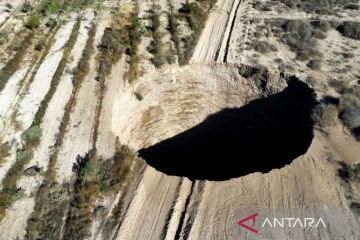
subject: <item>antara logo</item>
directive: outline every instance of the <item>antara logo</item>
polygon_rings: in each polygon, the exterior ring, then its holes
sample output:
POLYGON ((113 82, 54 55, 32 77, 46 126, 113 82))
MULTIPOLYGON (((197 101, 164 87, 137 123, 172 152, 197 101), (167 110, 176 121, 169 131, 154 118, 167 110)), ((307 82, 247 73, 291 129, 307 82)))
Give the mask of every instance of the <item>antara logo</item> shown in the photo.
MULTIPOLYGON (((316 219, 311 217, 303 218, 298 218, 289 217, 285 218, 265 218, 261 226, 261 228, 267 227, 274 228, 278 227, 283 228, 287 227, 288 228, 294 228, 298 227, 303 228, 308 228, 310 227, 315 228, 322 227, 326 228, 326 224, 322 218, 316 219)), ((238 222, 239 225, 244 228, 251 232, 255 233, 259 233, 255 226, 257 220, 256 218, 259 214, 255 213, 244 218, 239 221, 238 222), (250 226, 249 224, 248 222, 250 222, 250 226)))

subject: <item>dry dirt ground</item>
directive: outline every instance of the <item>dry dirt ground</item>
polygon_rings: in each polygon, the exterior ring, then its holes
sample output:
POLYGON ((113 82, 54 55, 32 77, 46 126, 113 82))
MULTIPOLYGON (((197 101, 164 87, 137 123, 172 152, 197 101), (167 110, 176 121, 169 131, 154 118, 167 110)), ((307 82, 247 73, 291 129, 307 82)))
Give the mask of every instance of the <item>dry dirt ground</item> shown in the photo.
MULTIPOLYGON (((88 192, 81 192, 86 183, 86 176, 93 174, 91 165, 79 163, 77 156, 91 152, 100 164, 114 156, 121 146, 127 146, 135 153, 159 144, 201 124, 213 114, 225 109, 241 109, 258 100, 269 99, 285 92, 290 86, 293 78, 314 91, 316 100, 321 101, 326 98, 338 99, 341 95, 330 82, 340 80, 347 87, 356 87, 360 80, 360 40, 344 36, 336 29, 339 24, 350 21, 360 24, 360 3, 345 0, 337 5, 329 1, 320 7, 331 11, 313 11, 299 5, 297 9, 284 3, 290 1, 217 0, 207 14, 206 22, 192 50, 188 65, 178 66, 179 56, 156 69, 150 46, 156 35, 151 30, 149 16, 155 3, 158 7, 160 23, 159 32, 163 53, 168 50, 176 56, 176 40, 170 26, 170 11, 178 12, 186 1, 167 0, 141 1, 122 0, 106 1, 98 0, 77 9, 68 9, 40 17, 40 25, 36 30, 25 29, 24 22, 28 15, 20 12, 23 1, 11 1, 12 8, 4 12, 6 1, 0 3, 0 48, 4 53, 0 60, 1 70, 17 53, 13 49, 16 38, 22 38, 22 30, 43 34, 35 37, 20 59, 17 67, 7 78, 0 95, 0 240, 25 239, 199 239, 344 239, 360 239, 360 144, 337 117, 331 127, 312 126, 313 135, 306 150, 283 165, 264 172, 255 171, 245 174, 240 163, 238 175, 216 181, 159 171, 140 157, 122 168, 129 169, 118 184, 113 178, 107 184, 117 187, 109 191, 89 188, 88 192), (132 57, 132 44, 118 47, 124 54, 107 62, 102 55, 108 45, 117 43, 104 40, 109 29, 115 30, 117 23, 120 27, 118 42, 124 39, 121 30, 130 31, 139 26, 141 38, 132 57), (322 218, 326 226, 317 228, 307 227, 261 228, 261 222, 267 217, 322 218), (26 142, 24 132, 35 124, 42 129, 42 133, 34 147, 26 142), (246 223, 258 230, 257 234, 239 226, 237 221, 254 213, 258 213, 257 224, 246 223), (306 46, 290 42, 295 32, 304 32, 300 37, 306 46), (88 63, 80 82, 76 82, 81 61, 88 63), (99 79, 102 64, 111 64, 104 80, 99 79), (42 37, 46 40, 45 49, 35 51, 35 46, 42 37), (128 79, 132 66, 141 73, 136 79, 128 79), (129 19, 129 12, 140 15, 139 25, 129 19), (46 24, 52 18, 59 19, 52 31, 46 24), (87 230, 70 232, 73 225, 87 230), (41 121, 37 122, 38 112, 44 110, 41 121), (318 22, 327 26, 318 30, 318 22), (83 167, 79 174, 74 166, 83 167), (22 156, 31 151, 29 159, 22 156), (50 230, 51 226, 59 226, 57 230, 50 230), (85 199, 86 205, 78 204, 85 199)), ((193 31, 184 17, 178 17, 181 46, 186 46, 183 36, 189 36, 193 31)), ((110 177, 114 165, 98 171, 110 177)), ((102 182, 102 176, 94 175, 92 179, 94 186, 102 182)), ((35 11, 43 1, 29 1, 35 11)), ((264 113, 254 122, 265 122, 264 113)), ((228 163, 227 159, 217 159, 219 165, 228 163)), ((279 153, 290 151, 277 145, 279 153)), ((296 144, 287 143, 286 147, 296 149, 296 144)), ((237 145, 237 152, 248 151, 237 145)), ((248 154, 240 161, 249 162, 248 154)), ((261 153, 264 149, 255 149, 254 154, 261 153)), ((190 170, 199 164, 187 165, 190 170)), ((195 3, 212 2, 205 0, 195 3)))

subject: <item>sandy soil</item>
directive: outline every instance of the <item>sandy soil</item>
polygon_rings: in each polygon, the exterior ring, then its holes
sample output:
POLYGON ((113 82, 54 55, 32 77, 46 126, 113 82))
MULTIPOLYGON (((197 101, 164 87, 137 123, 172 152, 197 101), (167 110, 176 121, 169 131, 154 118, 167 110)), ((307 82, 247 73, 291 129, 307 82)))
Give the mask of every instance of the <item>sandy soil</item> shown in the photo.
MULTIPOLYGON (((0 110, 0 117, 2 122, 5 122, 5 118, 10 110, 12 109, 14 103, 19 90, 19 83, 26 75, 30 67, 25 65, 24 67, 15 72, 13 76, 10 78, 2 92, 0 94, 0 103, 1 101, 0 110)), ((4 131, 2 130, 4 129, 0 128, 0 132, 4 131)))
POLYGON ((26 233, 26 229, 25 227, 34 207, 35 201, 34 197, 26 197, 17 201, 7 210, 6 215, 7 217, 2 220, 0 224, 0 233, 1 231, 0 238, 1 240, 24 239, 26 233))
POLYGON ((114 103, 114 98, 118 93, 124 86, 124 81, 123 77, 125 70, 125 60, 124 58, 117 64, 113 67, 112 74, 108 77, 107 81, 106 90, 103 101, 103 105, 99 121, 100 122, 97 141, 96 147, 97 149, 97 153, 100 157, 107 158, 112 157, 115 150, 116 135, 112 132, 112 125, 117 123, 113 123, 113 109, 117 107, 114 103))

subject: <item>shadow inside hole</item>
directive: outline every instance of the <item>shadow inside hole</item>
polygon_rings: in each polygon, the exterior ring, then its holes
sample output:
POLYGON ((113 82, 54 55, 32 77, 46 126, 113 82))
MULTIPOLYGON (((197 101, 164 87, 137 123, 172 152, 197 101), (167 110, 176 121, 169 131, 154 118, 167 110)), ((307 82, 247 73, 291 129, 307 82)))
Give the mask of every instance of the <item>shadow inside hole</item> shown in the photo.
POLYGON ((292 76, 288 82, 288 87, 283 91, 265 98, 257 99, 242 107, 233 109, 225 109, 209 116, 201 123, 171 138, 139 151, 139 155, 150 165, 159 171, 169 175, 182 176, 192 179, 225 180, 246 175, 255 172, 268 172, 272 169, 283 167, 297 157, 304 154, 310 145, 313 137, 313 122, 311 118, 311 112, 316 103, 314 92, 304 83, 292 76))

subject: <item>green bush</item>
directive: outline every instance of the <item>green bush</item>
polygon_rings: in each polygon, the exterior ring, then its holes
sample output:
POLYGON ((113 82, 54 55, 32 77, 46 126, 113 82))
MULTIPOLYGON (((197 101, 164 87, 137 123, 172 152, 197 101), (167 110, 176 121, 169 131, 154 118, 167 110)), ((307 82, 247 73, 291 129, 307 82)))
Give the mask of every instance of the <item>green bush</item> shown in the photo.
POLYGON ((26 23, 26 27, 30 29, 35 29, 39 27, 40 23, 40 19, 36 16, 30 16, 27 21, 26 23))
POLYGON ((33 155, 33 152, 30 150, 19 150, 21 151, 17 151, 16 155, 16 159, 20 161, 27 161, 31 159, 32 159, 33 155))
POLYGON ((338 111, 336 106, 332 105, 318 104, 314 109, 312 114, 312 118, 316 124, 322 127, 328 127, 334 125, 338 115, 338 111))
POLYGON ((22 133, 21 138, 27 146, 32 147, 38 144, 42 135, 42 129, 38 126, 33 126, 29 128, 24 132, 22 133))
POLYGON ((80 176, 81 174, 81 179, 84 181, 88 181, 96 176, 97 170, 97 164, 96 160, 92 159, 90 159, 90 160, 86 162, 84 166, 81 170, 80 176))

